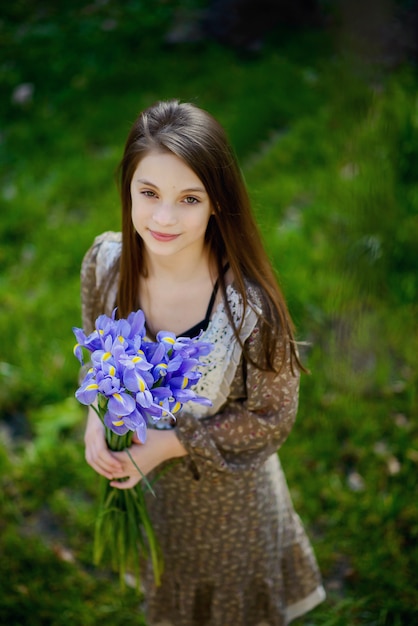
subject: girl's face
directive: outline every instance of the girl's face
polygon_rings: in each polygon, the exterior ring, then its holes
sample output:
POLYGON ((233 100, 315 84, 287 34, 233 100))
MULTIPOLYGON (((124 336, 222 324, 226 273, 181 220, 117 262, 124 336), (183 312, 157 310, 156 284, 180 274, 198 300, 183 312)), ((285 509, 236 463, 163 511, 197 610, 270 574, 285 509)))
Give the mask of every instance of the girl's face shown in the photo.
POLYGON ((201 181, 184 161, 170 152, 152 151, 142 158, 135 171, 131 182, 132 220, 136 232, 141 236, 148 254, 162 256, 170 256, 182 253, 189 254, 191 261, 203 252, 205 234, 212 209, 209 197, 201 181))

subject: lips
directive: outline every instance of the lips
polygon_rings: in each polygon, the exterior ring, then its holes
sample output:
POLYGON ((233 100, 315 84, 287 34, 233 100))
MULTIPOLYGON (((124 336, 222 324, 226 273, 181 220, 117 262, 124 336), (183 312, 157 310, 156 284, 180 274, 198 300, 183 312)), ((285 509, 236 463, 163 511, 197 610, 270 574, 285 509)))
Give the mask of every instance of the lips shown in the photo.
POLYGON ((175 239, 180 235, 176 234, 173 234, 163 233, 151 230, 149 230, 150 233, 152 237, 158 241, 165 242, 173 241, 175 239))

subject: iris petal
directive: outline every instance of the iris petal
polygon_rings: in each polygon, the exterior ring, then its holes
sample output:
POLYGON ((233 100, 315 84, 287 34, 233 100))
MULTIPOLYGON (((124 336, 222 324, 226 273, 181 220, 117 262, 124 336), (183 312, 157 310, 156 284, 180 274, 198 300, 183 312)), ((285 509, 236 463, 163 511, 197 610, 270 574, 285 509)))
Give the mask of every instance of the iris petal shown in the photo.
POLYGON ((126 393, 122 392, 113 394, 109 399, 108 407, 111 412, 116 414, 126 416, 133 412, 135 408, 135 402, 134 398, 130 395, 126 393))
POLYGON ((105 414, 103 419, 106 426, 118 435, 124 435, 130 430, 136 433, 141 442, 145 441, 148 420, 157 421, 164 414, 171 415, 181 410, 184 403, 191 401, 209 405, 211 401, 196 395, 192 388, 202 375, 200 370, 196 369, 201 363, 200 358, 209 353, 212 348, 211 344, 200 341, 200 335, 196 338, 177 337, 172 332, 160 331, 155 342, 145 340, 145 316, 141 310, 131 313, 127 319, 116 319, 116 308, 110 316, 102 315, 97 318, 94 331, 87 336, 81 328, 72 328, 77 341, 73 354, 83 364, 83 349, 90 351, 92 365, 76 393, 77 399, 83 404, 90 405, 98 398, 100 411, 105 414))

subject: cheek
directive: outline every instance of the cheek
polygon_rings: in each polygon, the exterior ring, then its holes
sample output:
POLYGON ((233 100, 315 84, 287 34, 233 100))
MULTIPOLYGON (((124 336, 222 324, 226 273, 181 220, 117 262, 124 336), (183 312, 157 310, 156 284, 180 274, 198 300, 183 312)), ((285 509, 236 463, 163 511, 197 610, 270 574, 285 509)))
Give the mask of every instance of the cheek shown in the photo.
POLYGON ((131 212, 132 216, 135 216, 139 218, 143 215, 145 214, 145 207, 143 202, 140 201, 142 200, 135 195, 131 197, 131 212))
POLYGON ((193 222, 193 224, 190 224, 190 229, 196 232, 197 233, 201 234, 206 232, 209 221, 209 216, 203 215, 198 218, 196 218, 193 222))
POLYGON ((133 201, 132 203, 131 212, 131 219, 134 226, 137 231, 140 230, 144 220, 143 212, 141 211, 141 207, 139 206, 137 202, 133 201))

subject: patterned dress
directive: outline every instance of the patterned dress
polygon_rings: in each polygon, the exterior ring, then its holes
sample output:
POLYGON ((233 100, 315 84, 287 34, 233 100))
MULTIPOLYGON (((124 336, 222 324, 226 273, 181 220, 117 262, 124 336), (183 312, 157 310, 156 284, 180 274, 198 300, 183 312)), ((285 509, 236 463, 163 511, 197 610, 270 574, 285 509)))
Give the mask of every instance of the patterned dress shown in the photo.
MULTIPOLYGON (((315 557, 300 520, 294 510, 277 453, 292 428, 297 413, 299 378, 292 373, 288 362, 278 374, 261 372, 242 358, 242 351, 234 336, 222 302, 214 311, 202 338, 215 344, 196 391, 212 400, 212 407, 189 403, 177 417, 176 434, 189 454, 171 464, 164 473, 162 465, 155 471, 162 474, 155 483, 156 498, 150 496, 148 500, 149 512, 164 555, 163 583, 155 589, 150 566, 144 571, 147 620, 150 626, 283 626, 311 609, 324 599, 325 595, 315 557)), ((110 270, 119 260, 121 249, 121 235, 109 232, 97 237, 84 259, 81 272, 83 329, 90 331, 94 325, 93 311, 110 270)), ((255 361, 260 353, 260 301, 258 288, 248 286, 248 295, 251 305, 247 308, 241 335, 255 361)), ((231 284, 226 291, 235 321, 239 322, 243 313, 240 297, 231 284)), ((115 283, 108 295, 105 312, 109 314, 115 306, 116 288, 115 283)))

